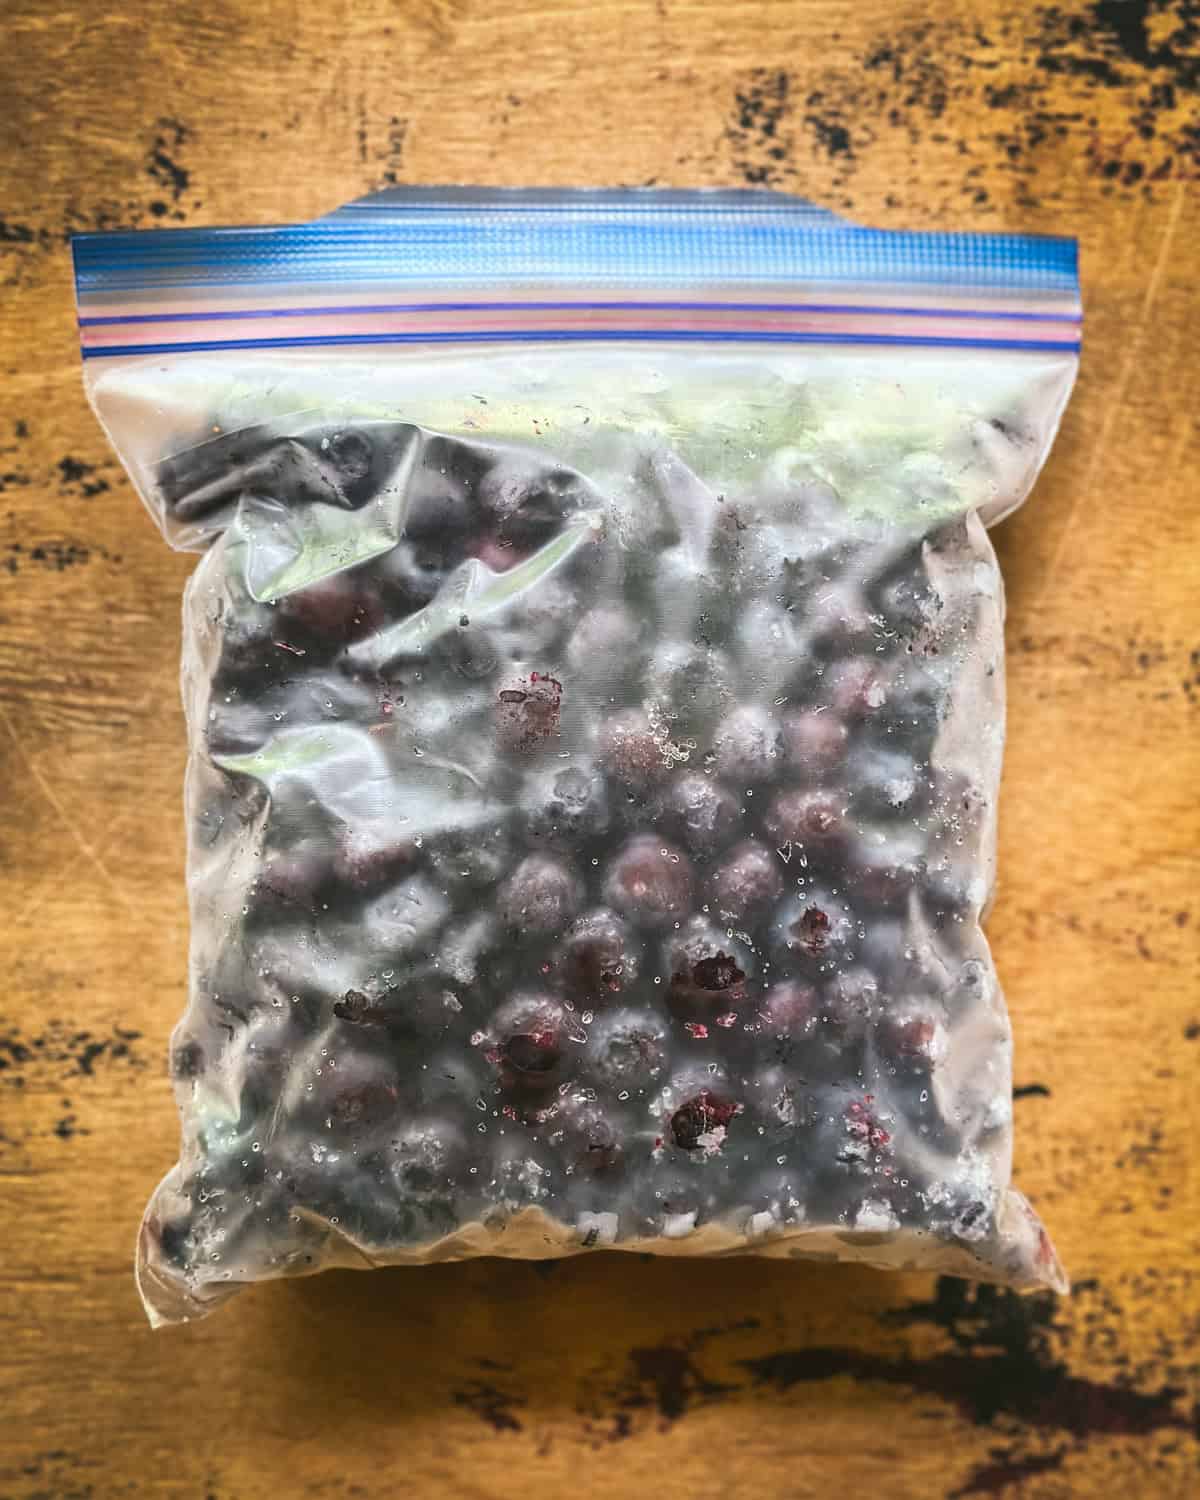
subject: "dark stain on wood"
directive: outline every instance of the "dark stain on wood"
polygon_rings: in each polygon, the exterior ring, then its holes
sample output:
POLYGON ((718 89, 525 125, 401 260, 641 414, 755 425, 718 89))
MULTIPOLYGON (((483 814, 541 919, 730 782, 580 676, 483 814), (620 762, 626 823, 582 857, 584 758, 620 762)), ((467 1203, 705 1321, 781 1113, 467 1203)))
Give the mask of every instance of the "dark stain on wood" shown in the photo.
POLYGON ((522 1399, 501 1390, 489 1382, 476 1380, 454 1391, 451 1396, 455 1404, 470 1411, 498 1433, 519 1433, 524 1429, 514 1410, 524 1404, 522 1399))
POLYGON ((116 1063, 139 1068, 146 1064, 133 1047, 143 1033, 114 1026, 108 1036, 97 1036, 91 1031, 74 1029, 64 1023, 51 1021, 43 1030, 31 1035, 14 1026, 0 1032, 0 1084, 21 1087, 27 1082, 73 1075, 93 1076, 99 1063, 116 1063))

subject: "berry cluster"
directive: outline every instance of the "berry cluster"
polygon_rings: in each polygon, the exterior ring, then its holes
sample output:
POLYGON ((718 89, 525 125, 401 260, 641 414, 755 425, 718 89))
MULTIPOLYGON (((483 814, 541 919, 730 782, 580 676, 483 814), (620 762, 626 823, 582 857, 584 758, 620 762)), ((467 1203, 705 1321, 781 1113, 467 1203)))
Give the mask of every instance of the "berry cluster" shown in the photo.
POLYGON ((589 1244, 681 1239, 715 1223, 751 1242, 819 1228, 866 1245, 909 1230, 987 1256, 1008 1174, 1008 1030, 978 920, 988 892, 1001 719, 998 579, 985 535, 972 517, 922 523, 850 514, 815 481, 760 494, 713 496, 678 464, 688 504, 673 505, 661 482, 631 507, 536 453, 431 436, 398 423, 280 433, 262 429, 194 449, 161 475, 165 501, 183 516, 224 507, 227 526, 189 592, 194 985, 172 1052, 187 1134, 178 1194, 151 1221, 160 1265, 192 1286, 305 1268, 334 1234, 385 1260, 535 1206, 589 1244))

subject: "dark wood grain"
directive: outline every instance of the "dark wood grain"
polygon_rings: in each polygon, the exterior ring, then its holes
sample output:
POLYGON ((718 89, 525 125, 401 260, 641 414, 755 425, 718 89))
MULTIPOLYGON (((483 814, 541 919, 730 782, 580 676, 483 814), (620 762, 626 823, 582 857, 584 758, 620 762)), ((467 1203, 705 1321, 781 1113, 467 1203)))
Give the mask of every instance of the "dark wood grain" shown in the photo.
POLYGON ((0 1405, 0 1497, 42 1497, 506 1497, 547 1492, 695 1500, 828 1495, 1181 1497, 1195 1492, 1198 1331, 1196 1133, 1200 623, 1196 618, 1200 14, 1192 0, 1066 0, 1052 7, 1005 0, 615 4, 248 0, 125 0, 114 7, 6 0, 0 67, 0 1405), (548 1267, 491 1262, 254 1288, 208 1323, 151 1336, 132 1289, 131 1246, 144 1198, 176 1150, 163 1050, 183 998, 186 931, 179 803, 184 743, 176 690, 179 594, 192 562, 164 549, 87 409, 78 375, 66 241, 75 228, 303 219, 386 182, 776 184, 879 225, 1068 231, 1081 238, 1088 324, 1083 370, 1057 446, 1031 503, 997 534, 1009 592, 1010 736, 1004 786, 1000 895, 990 929, 1017 1031, 1017 1176, 1049 1221, 1077 1289, 1061 1303, 837 1268, 592 1258, 548 1267))

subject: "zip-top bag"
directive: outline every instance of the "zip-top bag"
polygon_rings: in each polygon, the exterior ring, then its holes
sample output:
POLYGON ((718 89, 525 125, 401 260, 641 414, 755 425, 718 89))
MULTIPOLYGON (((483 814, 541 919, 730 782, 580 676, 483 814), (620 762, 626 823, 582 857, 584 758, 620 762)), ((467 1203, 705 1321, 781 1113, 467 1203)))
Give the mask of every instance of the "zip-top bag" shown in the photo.
POLYGON ((170 1048, 183 1150, 148 1206, 138 1244, 138 1281, 152 1323, 200 1316, 244 1283, 338 1266, 413 1264, 488 1254, 540 1258, 601 1246, 666 1254, 756 1253, 932 1269, 1023 1287, 1066 1285, 1043 1226, 1011 1182, 1011 1034, 981 922, 991 898, 1004 715, 1003 588, 986 527, 1022 503, 1045 457, 1076 375, 1081 309, 1071 240, 871 231, 774 193, 390 191, 299 227, 84 235, 73 242, 85 375, 92 404, 169 543, 202 552, 184 598, 183 691, 189 729, 190 1002, 170 1048))

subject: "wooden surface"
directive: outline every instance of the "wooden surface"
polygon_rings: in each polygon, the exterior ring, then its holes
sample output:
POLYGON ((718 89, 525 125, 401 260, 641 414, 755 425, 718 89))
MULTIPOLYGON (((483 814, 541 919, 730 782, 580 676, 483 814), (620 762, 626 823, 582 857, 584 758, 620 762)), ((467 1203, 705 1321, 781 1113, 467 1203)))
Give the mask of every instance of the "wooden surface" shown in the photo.
POLYGON ((1053 8, 1010 0, 803 0, 793 3, 324 0, 126 0, 115 6, 4 0, 0 77, 0 1409, 0 1496, 10 1500, 152 1496, 484 1499, 549 1494, 700 1500, 840 1496, 1180 1497, 1196 1493, 1198 890, 1197 450, 1200 12, 1184 0, 1065 0, 1053 8), (1002 813, 1001 891, 990 929, 1017 1036, 1017 1178, 1045 1215, 1077 1286, 1071 1299, 1022 1301, 925 1278, 745 1261, 705 1265, 598 1257, 552 1266, 496 1263, 328 1277, 250 1290, 204 1325, 150 1335, 130 1277, 134 1232, 146 1194, 174 1156, 176 1123, 163 1071, 166 1036, 184 1001, 185 924, 180 803, 184 742, 176 689, 180 591, 192 561, 162 546, 85 406, 77 363, 66 238, 75 228, 300 219, 389 182, 778 184, 882 226, 1070 231, 1081 238, 1088 324, 1082 373, 1057 446, 1031 503, 997 535, 1008 584, 1011 724, 1002 813))

